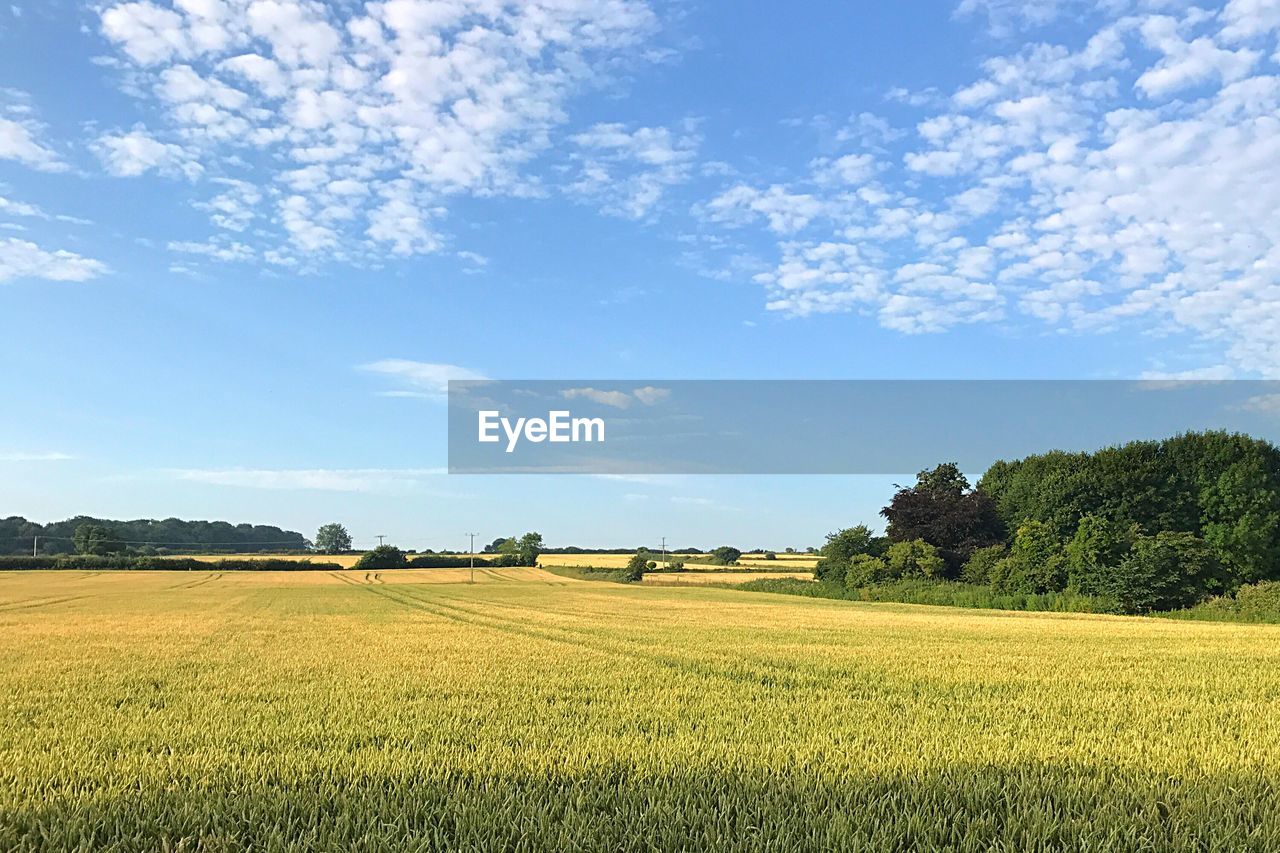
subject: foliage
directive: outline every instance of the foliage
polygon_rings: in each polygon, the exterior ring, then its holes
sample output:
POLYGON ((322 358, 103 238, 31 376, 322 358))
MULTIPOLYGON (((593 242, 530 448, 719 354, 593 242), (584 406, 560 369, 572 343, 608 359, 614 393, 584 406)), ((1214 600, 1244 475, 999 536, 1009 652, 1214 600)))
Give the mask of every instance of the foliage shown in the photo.
POLYGON ((816 579, 842 583, 849 569, 851 560, 857 555, 872 555, 873 535, 867 525, 858 525, 827 534, 826 542, 821 551, 822 557, 815 568, 816 579))
POLYGON ((1219 568, 1215 555, 1205 542, 1190 533, 1162 531, 1154 536, 1139 536, 1133 543, 1132 549, 1097 585, 1098 591, 1119 601, 1125 612, 1138 613, 1187 607, 1203 599, 1219 568))
MULTIPOLYGON (((207 554, 216 553, 305 552, 308 544, 303 534, 268 525, 232 524, 221 521, 188 521, 172 518, 162 520, 146 519, 128 521, 110 520, 82 516, 42 525, 16 516, 0 519, 0 554, 30 554, 35 536, 39 536, 40 554, 71 553, 74 549, 74 531, 84 523, 108 527, 116 539, 130 543, 155 542, 159 548, 175 552, 207 554)), ((133 550, 142 550, 142 546, 135 546, 133 550)))
POLYGON ((1233 595, 1216 596, 1190 608, 1159 614, 1166 617, 1195 620, 1248 622, 1280 624, 1280 581, 1265 581, 1239 587, 1233 595))
POLYGON ((394 569, 405 568, 407 564, 406 556, 402 550, 392 545, 383 544, 376 547, 362 555, 355 565, 354 569, 394 569))
POLYGON ((649 552, 641 550, 631 557, 623 571, 622 579, 627 582, 638 582, 642 581, 645 573, 650 567, 649 552))
POLYGON ((341 523, 334 522, 323 525, 318 530, 314 542, 315 548, 322 553, 331 554, 339 554, 352 550, 352 538, 345 527, 341 523))
POLYGON ((76 552, 81 555, 100 556, 118 552, 124 550, 124 543, 120 542, 116 534, 108 527, 104 525, 91 523, 84 523, 76 527, 73 537, 76 552))
POLYGON ((844 585, 851 587, 860 587, 884 582, 892 578, 890 570, 884 559, 865 554, 855 554, 849 559, 844 579, 844 585))
POLYGON ((967 480, 954 463, 944 463, 931 470, 921 471, 914 487, 899 489, 880 514, 887 520, 886 532, 893 543, 920 539, 935 547, 948 565, 947 576, 957 576, 962 565, 977 549, 1002 542, 1005 532, 995 502, 980 490, 970 489, 967 480))
POLYGON ((994 563, 988 571, 993 591, 1006 594, 1037 594, 1063 590, 1066 585, 1066 560, 1062 546, 1049 526, 1041 522, 1029 521, 1019 527, 1008 556, 994 563))
POLYGON ((734 563, 742 556, 742 552, 738 549, 730 546, 722 546, 714 549, 711 553, 711 563, 718 565, 729 565, 734 563))
POLYGON ((989 585, 921 579, 903 579, 861 586, 841 586, 789 578, 764 578, 738 584, 734 588, 748 591, 777 593, 810 597, 873 602, 892 602, 966 608, 1026 611, 1105 613, 1119 612, 1117 603, 1103 597, 1083 595, 1070 591, 1035 594, 995 592, 989 585))
POLYGON ((262 558, 207 560, 189 558, 118 554, 102 556, 82 555, 43 555, 35 557, 12 555, 0 555, 0 571, 49 570, 110 571, 306 571, 337 571, 343 568, 340 564, 297 560, 262 558))
POLYGON ((1064 546, 1068 575, 1068 586, 1087 594, 1101 594, 1108 586, 1110 576, 1123 559, 1128 555, 1139 533, 1135 526, 1108 520, 1095 515, 1085 515, 1079 520, 1075 536, 1064 546))
POLYGON ((516 551, 519 561, 518 565, 525 566, 536 566, 540 555, 544 548, 543 537, 537 532, 528 532, 519 538, 516 545, 516 551))
POLYGON ((997 544, 976 549, 964 565, 961 572, 961 580, 966 583, 987 585, 991 583, 992 571, 995 565, 1007 555, 1007 548, 1002 544, 997 544))
POLYGON ((498 559, 494 558, 431 554, 423 554, 411 557, 407 557, 405 567, 413 569, 454 568, 467 568, 471 566, 489 568, 497 567, 501 565, 498 559))
POLYGON ((1082 517, 1094 516, 1127 530, 1136 529, 1147 535, 1181 532, 1202 538, 1224 570, 1213 582, 1225 593, 1240 584, 1280 578, 1280 449, 1266 441, 1224 432, 1188 433, 1160 441, 1138 441, 1089 453, 1054 452, 994 463, 977 485, 995 500, 1001 517, 1011 530, 1030 520, 1046 524, 1063 544, 1074 537, 1082 517))
POLYGON ((940 579, 945 577, 946 565, 934 546, 921 539, 896 542, 890 545, 886 553, 886 562, 890 576, 897 579, 906 578, 917 578, 940 579))

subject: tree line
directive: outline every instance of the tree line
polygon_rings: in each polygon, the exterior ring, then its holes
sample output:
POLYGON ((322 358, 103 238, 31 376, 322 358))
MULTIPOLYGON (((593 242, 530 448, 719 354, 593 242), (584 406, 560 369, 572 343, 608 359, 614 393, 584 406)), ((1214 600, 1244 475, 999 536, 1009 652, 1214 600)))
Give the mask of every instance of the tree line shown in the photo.
POLYGON ((53 555, 75 553, 133 553, 145 556, 172 553, 206 553, 227 552, 244 553, 306 551, 311 545, 303 534, 270 525, 234 524, 223 521, 164 519, 110 520, 84 516, 43 524, 14 515, 0 520, 0 554, 32 554, 34 544, 38 544, 37 554, 53 555), (91 552, 84 552, 77 547, 76 532, 81 528, 93 543, 91 552))
POLYGON ((1117 612, 1138 613, 1186 608, 1214 595, 1231 595, 1243 585, 1280 579, 1280 450, 1267 441, 1225 432, 1201 432, 1155 441, 1137 441, 1093 452, 1053 452, 993 463, 973 488, 953 462, 920 473, 914 485, 899 489, 880 513, 886 519, 885 536, 874 536, 865 524, 830 533, 815 574, 819 581, 850 587, 869 587, 910 578, 984 585, 999 594, 1071 593, 1095 597, 1117 612))

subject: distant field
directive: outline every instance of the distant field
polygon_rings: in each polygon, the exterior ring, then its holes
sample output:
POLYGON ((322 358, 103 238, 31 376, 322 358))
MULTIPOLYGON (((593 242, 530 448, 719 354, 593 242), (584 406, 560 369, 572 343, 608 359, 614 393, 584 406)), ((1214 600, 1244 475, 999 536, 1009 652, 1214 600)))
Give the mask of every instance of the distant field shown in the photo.
POLYGON ((275 573, 0 572, 0 850, 353 850, 928 849, 973 850, 1280 850, 1280 627, 865 604, 723 590, 574 581, 537 569, 480 571, 473 586, 459 570, 275 573))
MULTIPOLYGON (((602 554, 541 554, 538 565, 549 566, 612 568, 623 568, 635 553, 633 552, 602 554)), ((744 555, 738 562, 739 567, 765 568, 782 572, 791 572, 807 569, 810 576, 818 558, 804 555, 779 555, 776 560, 767 560, 757 555, 744 555)), ((707 556, 668 553, 667 560, 688 560, 707 556)), ((688 563, 687 568, 692 571, 724 568, 706 564, 688 563)), ((653 560, 661 563, 661 554, 655 553, 653 560)))
POLYGON ((650 585, 692 585, 723 584, 737 584, 753 580, 785 578, 812 579, 812 571, 808 570, 786 572, 771 571, 767 572, 735 572, 687 571, 668 573, 651 573, 644 576, 643 583, 650 585))

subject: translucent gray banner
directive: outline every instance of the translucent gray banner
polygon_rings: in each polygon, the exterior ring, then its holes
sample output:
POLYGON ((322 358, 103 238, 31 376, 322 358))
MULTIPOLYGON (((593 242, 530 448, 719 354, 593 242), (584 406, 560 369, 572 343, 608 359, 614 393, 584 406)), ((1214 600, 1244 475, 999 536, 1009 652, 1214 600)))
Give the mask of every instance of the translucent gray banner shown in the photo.
POLYGON ((1185 431, 1224 430, 1280 440, 1280 381, 898 380, 522 380, 449 382, 449 472, 481 474, 541 473, 612 474, 910 474, 943 461, 956 461, 964 471, 982 471, 993 461, 1053 450, 1090 450, 1134 440, 1165 438, 1185 431))

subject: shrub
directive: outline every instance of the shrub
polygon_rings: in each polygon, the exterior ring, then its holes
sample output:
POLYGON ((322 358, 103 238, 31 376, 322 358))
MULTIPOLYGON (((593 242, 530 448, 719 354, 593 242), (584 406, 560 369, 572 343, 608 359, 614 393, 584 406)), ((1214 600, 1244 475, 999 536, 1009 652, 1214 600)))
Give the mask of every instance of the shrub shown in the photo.
POLYGON ((1087 594, 1097 594, 1107 586, 1107 577, 1129 553, 1138 534, 1136 527, 1107 520, 1096 515, 1088 514, 1080 517, 1074 537, 1066 544, 1065 551, 1069 586, 1087 594))
POLYGON ((1153 536, 1139 536, 1128 555, 1099 581, 1099 591, 1117 600, 1126 613, 1144 613, 1156 610, 1171 610, 1195 604, 1206 596, 1210 581, 1216 579, 1218 564, 1209 546, 1201 539, 1189 533, 1162 531, 1153 536))
POLYGON ((711 552, 712 558, 711 563, 717 565, 730 565, 734 563, 741 557, 742 553, 739 549, 734 548, 730 546, 722 546, 715 549, 711 552))
POLYGON ((647 569, 651 564, 647 558, 649 553, 642 550, 631 557, 623 571, 622 579, 627 582, 638 582, 643 580, 643 577, 647 569))
POLYGON ((856 588, 884 582, 890 579, 890 571, 886 562, 882 559, 865 554, 854 555, 849 562, 844 582, 847 587, 856 588))
POLYGON ((1005 557, 1007 552, 1004 545, 997 544, 975 550, 962 569, 961 578, 964 582, 985 585, 991 583, 993 567, 1005 557))
POLYGON ((995 592, 1007 594, 1035 594, 1063 590, 1066 585, 1066 560, 1060 544, 1049 526, 1041 522, 1031 521, 1025 523, 1018 528, 1009 556, 996 562, 990 569, 991 586, 995 592))
MULTIPOLYGON (((405 567, 417 569, 442 568, 466 568, 472 565, 472 557, 442 555, 436 554, 424 554, 407 559, 405 567)), ((474 566, 488 568, 496 566, 496 561, 489 558, 475 557, 474 566)))
POLYGON ((945 570, 945 562, 938 554, 935 547, 920 539, 906 541, 893 543, 887 550, 886 559, 890 576, 894 578, 911 578, 920 577, 940 580, 945 570))
POLYGON ((406 568, 407 562, 404 552, 392 545, 380 545, 362 555, 355 565, 355 569, 391 569, 406 568))

